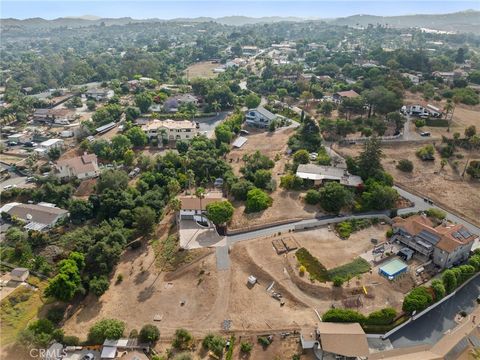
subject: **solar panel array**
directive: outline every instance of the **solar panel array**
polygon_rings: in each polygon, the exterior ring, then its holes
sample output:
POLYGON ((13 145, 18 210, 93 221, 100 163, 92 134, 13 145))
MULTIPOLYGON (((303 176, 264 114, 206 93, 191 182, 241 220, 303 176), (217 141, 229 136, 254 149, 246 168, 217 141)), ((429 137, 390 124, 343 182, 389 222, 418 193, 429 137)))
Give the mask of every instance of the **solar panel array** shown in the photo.
POLYGON ((436 245, 440 239, 441 238, 437 235, 429 232, 425 230, 422 230, 418 235, 417 233, 417 237, 422 238, 420 239, 424 240, 433 245, 436 245))

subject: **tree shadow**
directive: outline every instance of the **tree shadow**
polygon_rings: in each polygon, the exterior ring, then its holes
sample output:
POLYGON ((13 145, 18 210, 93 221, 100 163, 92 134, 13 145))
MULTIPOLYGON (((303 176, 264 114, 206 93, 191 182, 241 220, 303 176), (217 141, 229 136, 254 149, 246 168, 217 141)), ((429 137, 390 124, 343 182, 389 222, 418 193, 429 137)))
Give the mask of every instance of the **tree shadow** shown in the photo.
POLYGON ((142 290, 138 295, 137 298, 139 302, 144 302, 152 297, 156 291, 155 284, 160 276, 161 274, 161 272, 159 272, 159 273, 150 285, 142 290))

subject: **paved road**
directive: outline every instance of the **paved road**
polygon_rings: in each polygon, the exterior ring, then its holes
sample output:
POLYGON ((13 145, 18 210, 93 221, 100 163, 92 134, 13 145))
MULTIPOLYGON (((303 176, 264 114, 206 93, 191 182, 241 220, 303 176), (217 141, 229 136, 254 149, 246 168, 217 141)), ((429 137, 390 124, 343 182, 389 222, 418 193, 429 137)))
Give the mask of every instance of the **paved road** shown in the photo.
POLYGON ((224 111, 217 113, 219 114, 211 117, 203 117, 197 118, 193 121, 195 121, 199 123, 199 129, 201 133, 206 132, 206 136, 209 138, 213 137, 215 127, 220 123, 228 116, 229 112, 230 111, 224 111))
POLYGON ((402 328, 391 336, 389 338, 394 347, 405 347, 423 344, 432 344, 437 342, 441 337, 445 335, 445 332, 453 328, 457 325, 454 320, 455 316, 461 311, 465 311, 470 314, 477 306, 476 299, 480 293, 480 277, 477 277, 469 283, 454 296, 424 315, 402 328))
POLYGON ((411 201, 415 204, 414 207, 403 209, 398 210, 398 215, 406 214, 410 212, 414 212, 427 210, 431 208, 437 208, 447 213, 447 219, 453 222, 458 223, 464 225, 468 229, 473 232, 480 235, 480 227, 477 226, 442 208, 434 204, 430 204, 424 201, 422 197, 417 196, 402 189, 396 186, 393 186, 401 196, 411 201))

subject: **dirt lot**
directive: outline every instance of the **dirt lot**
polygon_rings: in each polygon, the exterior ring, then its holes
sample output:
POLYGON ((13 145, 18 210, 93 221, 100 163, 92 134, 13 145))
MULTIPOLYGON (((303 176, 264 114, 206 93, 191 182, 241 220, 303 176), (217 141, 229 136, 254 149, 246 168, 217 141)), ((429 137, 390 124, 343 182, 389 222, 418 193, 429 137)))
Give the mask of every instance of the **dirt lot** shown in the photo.
POLYGON ((203 62, 199 62, 189 66, 186 70, 189 79, 200 78, 212 78, 217 76, 217 74, 213 72, 213 69, 220 66, 221 65, 217 63, 213 63, 209 61, 205 61, 203 62))
POLYGON ((235 173, 240 176, 240 169, 244 164, 242 157, 247 154, 251 154, 258 150, 273 160, 277 154, 281 156, 280 160, 276 161, 272 172, 273 178, 277 184, 277 189, 269 195, 273 198, 273 206, 262 212, 250 214, 244 212, 245 208, 244 203, 238 202, 234 203, 236 209, 230 227, 231 229, 244 228, 267 223, 271 223, 289 219, 313 218, 317 213, 318 207, 305 204, 301 199, 304 193, 293 191, 285 191, 279 187, 280 179, 284 172, 285 165, 289 159, 285 154, 287 147, 288 138, 296 131, 292 128, 287 128, 278 130, 274 133, 262 130, 258 130, 247 128, 251 135, 247 135, 248 141, 242 148, 233 150, 228 154, 227 159, 233 168, 235 173))
MULTIPOLYGON (((468 155, 464 150, 458 148, 457 153, 461 153, 464 157, 463 159, 454 159, 442 169, 440 163, 440 154, 435 154, 436 160, 432 162, 421 161, 415 154, 416 150, 424 145, 408 143, 396 143, 382 146, 385 157, 382 163, 386 171, 392 174, 396 182, 406 187, 414 190, 433 199, 438 204, 446 206, 475 223, 480 224, 480 208, 478 205, 480 202, 480 183, 469 180, 468 175, 463 179, 460 175, 463 171, 468 155), (414 165, 414 169, 412 173, 405 173, 396 169, 396 165, 400 159, 408 159, 412 161, 414 165), (458 161, 458 173, 452 166, 454 161, 458 161)), ((361 145, 342 147, 338 150, 344 155, 356 156, 361 150, 361 145)), ((473 153, 472 160, 480 158, 480 153, 473 153)))
POLYGON ((300 247, 305 247, 313 256, 317 257, 322 264, 328 269, 342 265, 349 262, 360 255, 372 249, 371 239, 374 238, 381 242, 385 241, 385 233, 391 227, 387 225, 376 225, 353 233, 347 240, 343 240, 336 235, 333 231, 328 231, 326 227, 308 231, 295 233, 294 236, 300 247))
MULTIPOLYGON (((272 344, 265 348, 258 344, 256 335, 242 335, 235 338, 235 342, 233 354, 233 359, 244 359, 267 360, 291 360, 292 356, 296 354, 301 354, 302 350, 300 345, 298 336, 291 336, 284 339, 277 335, 275 335, 272 344), (253 345, 253 346, 250 356, 246 356, 240 352, 240 343, 247 342, 253 345)), ((189 353, 194 360, 208 360, 212 359, 202 347, 200 341, 196 345, 196 351, 189 353)), ((157 344, 156 351, 162 354, 166 354, 166 350, 171 348, 171 342, 167 341, 157 344)), ((316 358, 311 350, 309 353, 301 356, 301 360, 312 360, 316 358)), ((229 338, 227 335, 225 339, 229 338)))

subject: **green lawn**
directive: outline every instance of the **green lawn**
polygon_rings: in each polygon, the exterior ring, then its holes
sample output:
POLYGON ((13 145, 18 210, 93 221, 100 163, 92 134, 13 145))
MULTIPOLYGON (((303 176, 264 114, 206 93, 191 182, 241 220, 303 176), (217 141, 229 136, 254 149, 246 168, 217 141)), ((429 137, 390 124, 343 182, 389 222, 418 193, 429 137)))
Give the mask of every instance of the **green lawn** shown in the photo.
POLYGON ((335 277, 348 278, 352 278, 358 275, 369 271, 371 267, 367 261, 362 258, 356 258, 351 262, 332 269, 328 271, 329 278, 332 279, 335 277))
POLYGON ((296 256, 299 263, 305 267, 311 278, 320 282, 325 282, 329 280, 328 270, 319 262, 317 258, 312 255, 305 248, 301 248, 296 252, 296 256))

